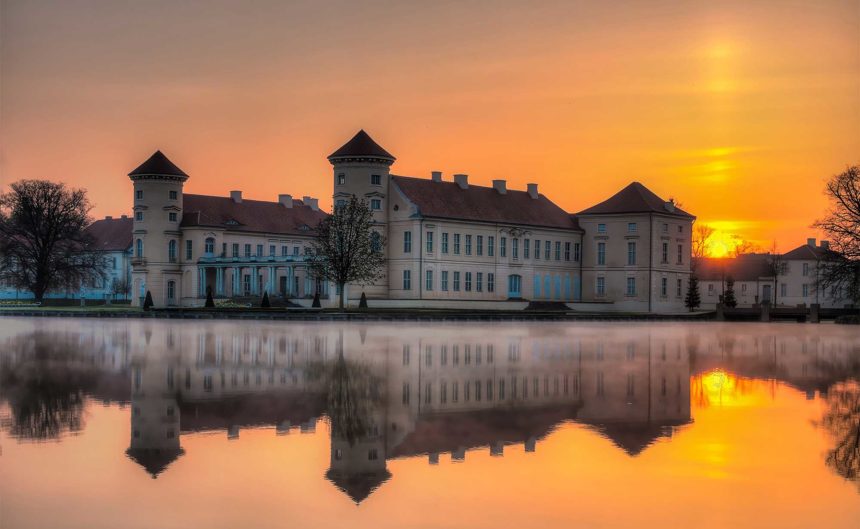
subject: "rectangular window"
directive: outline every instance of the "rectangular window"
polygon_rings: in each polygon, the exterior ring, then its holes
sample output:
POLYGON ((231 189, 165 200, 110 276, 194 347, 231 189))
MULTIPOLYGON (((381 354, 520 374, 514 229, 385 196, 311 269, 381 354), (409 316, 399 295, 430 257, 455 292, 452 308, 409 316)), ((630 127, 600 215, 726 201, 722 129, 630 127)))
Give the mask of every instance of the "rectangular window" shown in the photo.
POLYGON ((668 242, 663 242, 662 245, 661 263, 663 264, 667 264, 668 262, 668 255, 669 251, 668 246, 669 246, 668 242))
POLYGON ((512 238, 511 241, 512 258, 517 261, 519 257, 519 252, 518 245, 519 241, 518 238, 512 238))
POLYGON ((411 290, 411 271, 409 270, 404 270, 403 273, 403 290, 411 290))
POLYGON ((677 250, 678 248, 677 259, 677 264, 681 265, 682 263, 683 265, 683 244, 679 244, 677 250))
POLYGON ((629 296, 635 296, 636 294, 636 279, 633 277, 628 277, 627 280, 627 286, 626 295, 629 296))
POLYGON ((544 244, 544 250, 545 248, 544 256, 545 260, 550 260, 551 256, 551 241, 547 240, 544 244))
POLYGON ((788 295, 787 290, 787 284, 783 283, 781 284, 780 285, 780 294, 782 297, 786 297, 788 295))
POLYGON ((487 276, 487 291, 490 292, 494 292, 494 273, 488 273, 487 276))
POLYGON ((481 293, 482 289, 483 277, 483 273, 481 272, 477 272, 476 275, 476 291, 481 293))
POLYGON ((428 292, 433 290, 433 271, 431 270, 426 270, 425 275, 425 288, 428 292))
POLYGON ((371 199, 371 209, 377 211, 382 209, 381 204, 381 199, 371 199))
POLYGON ((144 218, 143 213, 142 211, 139 211, 135 212, 135 220, 138 221, 143 221, 144 218))
POLYGON ((628 242, 628 265, 636 265, 636 242, 628 242))
POLYGON ((381 185, 381 175, 376 174, 372 174, 371 177, 371 185, 381 185))
POLYGON ((477 234, 476 239, 476 255, 481 256, 483 255, 483 236, 477 234))
POLYGON ((448 253, 448 245, 449 239, 447 231, 442 233, 441 246, 441 253, 446 254, 448 253))
POLYGON ((177 200, 178 198, 178 192, 174 190, 170 190, 169 193, 169 199, 172 200, 177 200))
POLYGON ((136 199, 138 200, 142 200, 144 195, 143 192, 143 190, 136 190, 135 195, 136 199))
POLYGON ((471 291, 472 287, 472 273, 470 272, 465 272, 465 277, 464 290, 467 291, 471 291))
POLYGON ((232 257, 239 257, 239 244, 237 243, 233 243, 232 246, 232 257))
POLYGON ((269 248, 269 256, 275 256, 276 254, 276 246, 274 245, 270 245, 269 248))
POLYGON ((300 247, 298 246, 294 246, 293 249, 293 256, 299 256, 300 254, 300 247))
POLYGON ((283 245, 282 247, 281 245, 281 256, 288 256, 289 252, 289 250, 288 246, 283 245))
POLYGON ((808 276, 809 272, 809 263, 803 263, 802 268, 802 275, 804 276, 808 276))
POLYGON ((714 294, 715 288, 714 284, 709 284, 708 287, 708 294, 712 296, 714 294))
POLYGON ((665 298, 668 294, 667 295, 668 287, 668 279, 664 277, 662 278, 661 279, 661 296, 665 298))
MULTIPOLYGON (((676 282, 676 296, 680 298, 683 294, 683 280, 679 278, 678 278, 676 282)), ((747 285, 743 285, 745 289, 745 287, 747 285)))
POLYGON ((809 296, 809 284, 803 284, 802 287, 802 295, 805 297, 809 296))
POLYGON ((662 226, 662 232, 664 233, 668 233, 669 229, 669 225, 667 223, 663 223, 662 226))
POLYGON ((574 243, 574 261, 578 262, 580 261, 581 253, 581 247, 580 243, 574 243))
POLYGON ((500 257, 502 258, 506 257, 506 246, 507 238, 505 237, 500 237, 499 254, 500 257))
POLYGON ((465 255, 471 255, 472 253, 472 237, 470 234, 466 234, 465 237, 465 255))
POLYGON ((628 224, 628 233, 636 233, 638 228, 637 225, 637 223, 633 222, 629 223, 628 224))
POLYGON ((403 253, 411 253, 412 245, 412 238, 411 231, 404 231, 403 248, 403 253))
POLYGON ((570 261, 571 259, 571 243, 569 242, 565 242, 564 251, 564 260, 566 261, 570 261))
POLYGON ((541 241, 537 239, 535 239, 534 244, 534 259, 539 260, 541 257, 541 241))
POLYGON ((455 233, 453 237, 453 252, 456 256, 460 254, 460 234, 455 233))
POLYGON ((440 287, 442 291, 448 291, 448 271, 442 271, 441 274, 441 283, 440 287))
POLYGON ((191 260, 193 255, 193 241, 191 240, 186 240, 186 260, 191 260))
POLYGON ((598 233, 605 233, 606 231, 606 224, 602 223, 599 223, 598 226, 598 233))
POLYGON ((530 244, 531 240, 526 238, 523 241, 523 258, 525 259, 529 259, 530 253, 530 244))
POLYGON ((555 260, 559 261, 560 259, 561 261, 561 242, 556 240, 555 245, 555 260))
POLYGON ((256 256, 260 257, 261 256, 263 255, 263 246, 262 244, 258 244, 256 248, 256 256))
POLYGON ((251 255, 251 244, 245 244, 244 247, 244 251, 245 257, 250 257, 251 255))
POLYGON ((429 253, 433 253, 433 234, 435 234, 431 231, 427 231, 426 234, 426 252, 429 253))
POLYGON ((596 279, 596 295, 599 296, 604 296, 605 294, 605 277, 599 276, 596 279))
POLYGON ((597 265, 606 265, 606 243, 600 241, 597 245, 597 265))
POLYGON ((488 236, 487 253, 488 256, 494 256, 494 250, 495 240, 494 236, 488 236))
POLYGON ((341 173, 337 175, 337 181, 338 185, 345 185, 345 174, 341 173))
POLYGON ((453 271, 453 290, 455 291, 459 291, 460 289, 460 273, 459 271, 455 271, 454 273, 453 271))

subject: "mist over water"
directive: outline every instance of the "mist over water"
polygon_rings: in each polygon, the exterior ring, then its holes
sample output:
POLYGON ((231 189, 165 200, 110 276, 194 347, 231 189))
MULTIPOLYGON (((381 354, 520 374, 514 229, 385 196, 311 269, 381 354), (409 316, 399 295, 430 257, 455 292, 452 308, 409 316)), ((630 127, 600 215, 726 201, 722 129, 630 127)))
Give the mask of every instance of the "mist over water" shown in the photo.
POLYGON ((348 521, 350 527, 855 527, 860 515, 860 338, 855 328, 827 324, 605 323, 391 324, 157 321, 1 318, 0 329, 0 527, 339 527, 348 521))

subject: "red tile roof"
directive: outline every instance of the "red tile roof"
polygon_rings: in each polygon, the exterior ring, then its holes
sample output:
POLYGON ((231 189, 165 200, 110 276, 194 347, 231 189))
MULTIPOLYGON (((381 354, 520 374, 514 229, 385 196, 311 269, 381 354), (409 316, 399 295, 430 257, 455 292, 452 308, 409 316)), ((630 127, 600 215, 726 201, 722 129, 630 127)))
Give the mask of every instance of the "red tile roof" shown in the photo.
POLYGON ((701 258, 696 261, 696 275, 700 280, 711 281, 720 281, 731 275, 735 281, 753 281, 772 276, 768 261, 768 254, 747 254, 734 258, 701 258))
POLYGON ((131 248, 132 242, 133 219, 129 217, 121 217, 123 218, 102 219, 94 222, 87 227, 86 232, 93 237, 92 248, 99 251, 124 251, 131 248))
POLYGON ((581 211, 577 215, 637 213, 658 213, 666 215, 689 218, 695 218, 694 216, 676 207, 671 212, 667 207, 667 202, 638 182, 633 182, 608 199, 596 205, 581 211))
POLYGON ((183 194, 183 210, 182 227, 202 226, 220 228, 238 231, 292 235, 314 235, 316 226, 329 215, 320 209, 315 211, 300 200, 293 200, 293 208, 288 208, 277 202, 272 202, 244 199, 240 202, 235 202, 229 197, 183 194))
POLYGON ((435 182, 427 179, 399 176, 392 176, 392 180, 409 200, 417 206, 420 214, 425 217, 496 223, 514 224, 565 229, 579 229, 576 220, 542 194, 534 200, 526 191, 509 190, 503 195, 491 187, 469 185, 467 189, 460 188, 458 184, 451 182, 435 182))
POLYGON ((172 162, 159 150, 142 164, 127 175, 131 177, 136 176, 172 176, 188 178, 188 175, 172 162))
POLYGON ((369 157, 382 158, 394 161, 395 157, 385 150, 378 144, 362 129, 354 137, 328 157, 330 159, 340 158, 369 157))

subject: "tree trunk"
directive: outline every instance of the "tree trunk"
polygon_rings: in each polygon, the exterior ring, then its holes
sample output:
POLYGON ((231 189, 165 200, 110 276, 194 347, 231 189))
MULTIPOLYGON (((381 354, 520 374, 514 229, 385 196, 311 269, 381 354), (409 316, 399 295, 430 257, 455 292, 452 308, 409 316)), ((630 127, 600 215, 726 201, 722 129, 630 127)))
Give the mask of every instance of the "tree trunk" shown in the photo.
POLYGON ((339 283, 339 309, 342 310, 344 309, 345 295, 345 283, 339 283))

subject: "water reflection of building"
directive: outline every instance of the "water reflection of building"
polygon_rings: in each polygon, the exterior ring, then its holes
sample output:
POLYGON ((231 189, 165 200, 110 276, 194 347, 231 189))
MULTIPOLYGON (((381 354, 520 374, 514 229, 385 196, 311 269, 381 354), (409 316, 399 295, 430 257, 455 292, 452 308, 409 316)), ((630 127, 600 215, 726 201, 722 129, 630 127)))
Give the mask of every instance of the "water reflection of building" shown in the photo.
MULTIPOLYGON (((152 324, 138 321, 83 329, 74 324, 42 341, 56 345, 52 354, 81 370, 99 370, 102 380, 124 380, 125 390, 100 391, 102 400, 131 400, 129 456, 155 477, 182 455, 181 434, 193 431, 221 431, 240 442, 242 427, 274 426, 276 432, 313 431, 320 417, 327 417, 331 428, 330 464, 325 476, 358 503, 391 477, 387 460, 422 455, 433 465, 445 453, 455 460, 465 460, 469 450, 480 449, 501 457, 508 446, 519 445, 527 452, 537 450, 539 441, 565 420, 590 426, 632 457, 690 420, 690 375, 721 365, 748 376, 777 378, 803 389, 824 390, 843 372, 856 350, 843 338, 816 333, 805 335, 778 332, 772 327, 749 326, 750 332, 738 337, 728 327, 704 326, 695 330, 666 326, 624 328, 619 326, 524 326, 488 333, 487 329, 463 326, 428 326, 423 333, 402 326, 325 326, 152 324)), ((13 353, 0 356, 3 374, 23 368, 39 352, 26 338, 6 344, 13 353)))

